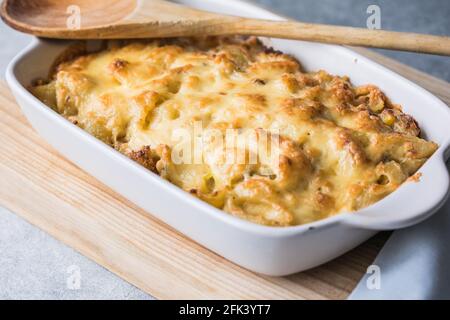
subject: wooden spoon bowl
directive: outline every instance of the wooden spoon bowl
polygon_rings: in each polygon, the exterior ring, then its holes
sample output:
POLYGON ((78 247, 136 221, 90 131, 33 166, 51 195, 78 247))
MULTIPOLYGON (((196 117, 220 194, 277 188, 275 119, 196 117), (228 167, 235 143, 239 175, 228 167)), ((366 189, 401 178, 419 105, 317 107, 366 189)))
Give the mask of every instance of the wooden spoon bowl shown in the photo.
POLYGON ((66 1, 51 0, 43 1, 17 0, 15 1, 5 1, 3 6, 5 11, 6 22, 10 23, 14 28, 21 29, 27 33, 31 26, 37 33, 41 29, 67 29, 67 22, 69 15, 68 8, 74 5, 78 6, 82 15, 82 23, 83 27, 94 27, 104 25, 110 25, 122 20, 136 9, 136 0, 126 0, 98 1, 86 0, 66 1))
POLYGON ((450 55, 450 41, 449 37, 356 28, 286 21, 277 21, 245 18, 218 14, 194 9, 162 0, 114 0, 108 1, 96 0, 4 0, 0 12, 2 19, 10 26, 20 31, 43 37, 67 39, 109 39, 132 38, 152 38, 205 35, 224 35, 231 34, 264 36, 340 44, 383 48, 445 55, 450 55), (70 24, 74 7, 79 14, 79 24, 70 24))

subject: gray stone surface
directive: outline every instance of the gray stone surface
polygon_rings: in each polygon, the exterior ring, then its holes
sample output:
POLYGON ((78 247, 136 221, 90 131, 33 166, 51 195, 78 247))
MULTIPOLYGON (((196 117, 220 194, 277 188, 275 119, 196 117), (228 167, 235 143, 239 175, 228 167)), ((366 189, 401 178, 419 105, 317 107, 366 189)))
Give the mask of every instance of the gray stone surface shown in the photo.
MULTIPOLYGON (((381 28, 387 30, 424 33, 450 36, 450 1, 444 0, 325 0, 254 0, 256 2, 287 16, 306 22, 322 23, 360 27, 366 27, 366 22, 369 15, 366 11, 369 5, 375 4, 381 8, 381 28)), ((450 82, 450 58, 446 57, 422 54, 399 52, 387 50, 375 50, 418 69, 450 82)))
MULTIPOLYGON (((0 299, 151 299, 151 297, 117 277, 105 269, 66 246, 7 210, 0 207, 0 299), (71 290, 67 283, 74 274, 69 269, 74 266, 79 269, 81 277, 79 290, 71 290)), ((257 0, 255 1, 286 15, 307 22, 315 22, 365 27, 367 16, 366 10, 369 4, 378 4, 381 9, 381 20, 383 29, 450 35, 450 1, 446 0, 330 0, 257 0)), ((421 70, 450 82, 450 58, 380 50, 379 51, 421 70)), ((29 37, 10 30, 0 21, 0 72, 3 76, 7 64, 12 57, 29 42, 29 37)))
POLYGON ((69 247, 62 244, 47 234, 12 213, 0 208, 0 299, 149 299, 149 296, 85 257, 69 247), (76 278, 79 274, 79 286, 76 278))

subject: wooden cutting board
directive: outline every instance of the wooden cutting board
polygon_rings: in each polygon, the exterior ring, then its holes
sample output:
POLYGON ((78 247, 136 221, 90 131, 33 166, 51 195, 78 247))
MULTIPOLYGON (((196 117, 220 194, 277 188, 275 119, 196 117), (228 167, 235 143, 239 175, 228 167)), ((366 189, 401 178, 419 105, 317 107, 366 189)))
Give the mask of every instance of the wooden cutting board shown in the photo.
MULTIPOLYGON (((352 291, 388 237, 388 233, 381 233, 349 253, 323 266, 288 277, 271 277, 259 275, 240 268, 190 240, 117 194, 63 158, 37 135, 21 113, 4 81, 0 82, 0 204, 4 206, 78 251, 156 298, 173 299, 343 299, 352 291)), ((367 50, 355 49, 365 55, 385 65, 426 88, 450 104, 450 84, 367 50)))

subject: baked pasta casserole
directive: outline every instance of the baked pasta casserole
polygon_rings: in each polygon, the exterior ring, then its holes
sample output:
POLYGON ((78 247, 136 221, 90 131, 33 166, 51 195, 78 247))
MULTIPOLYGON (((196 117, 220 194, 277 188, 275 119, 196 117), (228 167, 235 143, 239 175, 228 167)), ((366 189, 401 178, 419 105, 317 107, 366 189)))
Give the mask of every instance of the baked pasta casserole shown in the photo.
POLYGON ((391 193, 416 172, 437 149, 437 144, 421 139, 418 124, 397 105, 392 103, 375 85, 353 86, 348 77, 330 75, 325 71, 305 72, 295 58, 266 47, 255 37, 208 37, 185 39, 113 42, 94 53, 87 53, 83 44, 76 45, 57 61, 48 80, 38 80, 31 88, 34 95, 57 112, 78 126, 158 175, 212 205, 230 214, 256 223, 273 226, 298 225, 325 218, 343 212, 354 211, 372 204, 391 193), (277 151, 276 161, 256 157, 256 161, 226 161, 239 149, 244 149, 244 160, 248 160, 257 150, 248 146, 219 144, 217 137, 205 136, 210 128, 224 137, 231 129, 244 136, 267 137, 268 149, 277 151), (202 141, 185 150, 195 153, 201 147, 201 157, 194 162, 174 161, 173 153, 180 139, 172 133, 183 128, 189 134, 199 122, 202 128, 193 138, 202 141))

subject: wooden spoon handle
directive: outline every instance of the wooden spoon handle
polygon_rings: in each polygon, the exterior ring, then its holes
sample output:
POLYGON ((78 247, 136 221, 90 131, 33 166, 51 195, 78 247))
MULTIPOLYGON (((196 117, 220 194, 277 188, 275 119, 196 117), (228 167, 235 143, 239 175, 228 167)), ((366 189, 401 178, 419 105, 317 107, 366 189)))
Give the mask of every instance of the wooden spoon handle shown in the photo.
POLYGON ((291 21, 279 21, 246 19, 241 19, 234 31, 240 34, 255 35, 311 41, 338 44, 371 47, 400 50, 441 55, 450 55, 450 37, 379 30, 373 30, 358 28, 328 25, 303 23, 291 21))

